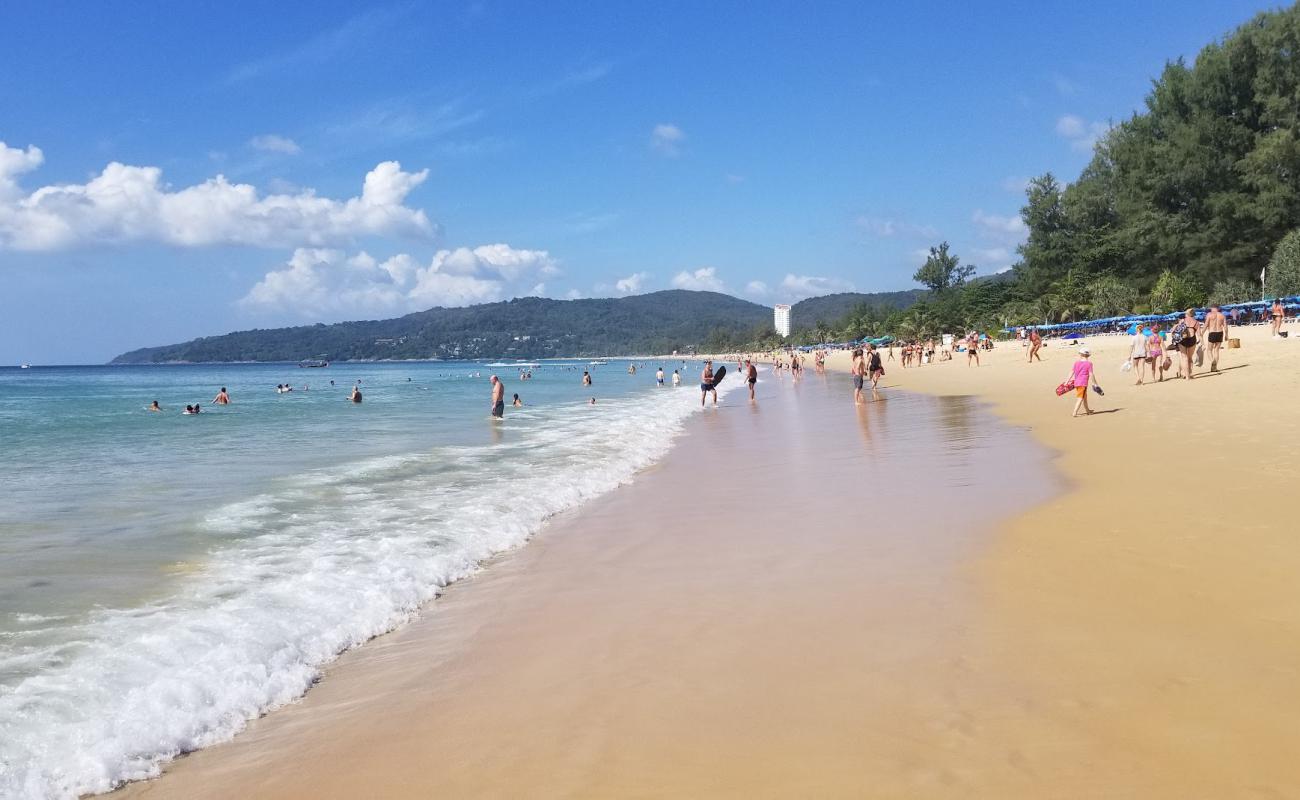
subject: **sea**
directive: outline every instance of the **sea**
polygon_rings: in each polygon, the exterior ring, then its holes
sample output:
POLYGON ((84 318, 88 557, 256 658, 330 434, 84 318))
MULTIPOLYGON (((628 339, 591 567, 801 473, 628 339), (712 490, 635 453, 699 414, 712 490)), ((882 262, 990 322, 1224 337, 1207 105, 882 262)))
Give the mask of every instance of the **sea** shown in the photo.
MULTIPOLYGON (((0 798, 76 797, 154 775, 174 756, 231 738, 252 719, 303 695, 335 656, 407 621, 449 584, 473 573, 492 555, 523 545, 549 517, 611 490, 662 456, 699 406, 698 363, 675 360, 574 360, 521 363, 337 363, 323 369, 274 364, 0 368, 0 763, 0 798), (505 419, 490 419, 491 374, 506 383, 505 419), (658 366, 683 373, 681 389, 655 385, 658 366), (232 400, 224 407, 210 402, 223 386, 232 400), (359 386, 364 402, 349 402, 352 387, 359 386), (145 410, 156 399, 163 412, 145 410)), ((732 377, 721 393, 740 386, 732 377)))

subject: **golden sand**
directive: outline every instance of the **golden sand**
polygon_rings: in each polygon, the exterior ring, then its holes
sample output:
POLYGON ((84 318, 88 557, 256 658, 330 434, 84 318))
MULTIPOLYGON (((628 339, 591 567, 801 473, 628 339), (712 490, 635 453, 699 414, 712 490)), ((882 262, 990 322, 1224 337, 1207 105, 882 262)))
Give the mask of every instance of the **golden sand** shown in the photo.
MULTIPOLYGON (((1289 797, 1300 796, 1300 543, 1284 510, 1296 477, 1300 342, 1272 342, 1252 328, 1214 376, 1136 388, 1118 368, 1127 339, 1090 339, 1105 395, 1095 408, 1114 412, 1070 420, 1073 399, 1053 396, 1073 359, 1056 342, 1031 366, 1018 346, 1002 345, 972 369, 963 360, 904 370, 888 360, 883 402, 854 410, 842 377, 765 378, 756 410, 732 393, 726 410, 691 422, 691 437, 632 484, 552 522, 533 543, 448 592, 431 614, 340 659, 302 703, 261 719, 233 742, 180 759, 159 781, 128 787, 124 794, 164 797, 1289 797), (1071 490, 1041 504, 1046 464, 1030 449, 1021 464, 993 458, 982 482, 948 486, 942 471, 902 499, 872 495, 882 470, 918 467, 892 438, 889 410, 922 401, 896 389, 987 397, 1001 415, 1055 449, 1071 490), (1021 491, 1033 508, 982 535, 979 524, 1021 491), (871 531, 870 504, 907 515, 895 530, 871 531)), ((966 447, 982 428, 967 404, 937 400, 935 431, 966 447)), ((1021 434, 984 425, 1009 440, 1021 434)))

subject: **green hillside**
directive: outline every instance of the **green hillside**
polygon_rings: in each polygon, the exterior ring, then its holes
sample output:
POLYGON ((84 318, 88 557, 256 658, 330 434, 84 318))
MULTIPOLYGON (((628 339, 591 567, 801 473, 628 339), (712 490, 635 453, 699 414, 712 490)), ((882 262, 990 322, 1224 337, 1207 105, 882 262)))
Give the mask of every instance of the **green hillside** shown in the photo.
POLYGON ((734 340, 751 338, 759 328, 772 326, 772 309, 719 293, 671 290, 621 298, 560 300, 533 297, 459 308, 435 308, 393 319, 252 330, 196 339, 185 343, 138 349, 118 356, 110 363, 123 364, 182 362, 291 361, 314 357, 340 360, 435 358, 530 358, 632 354, 719 347, 734 340))

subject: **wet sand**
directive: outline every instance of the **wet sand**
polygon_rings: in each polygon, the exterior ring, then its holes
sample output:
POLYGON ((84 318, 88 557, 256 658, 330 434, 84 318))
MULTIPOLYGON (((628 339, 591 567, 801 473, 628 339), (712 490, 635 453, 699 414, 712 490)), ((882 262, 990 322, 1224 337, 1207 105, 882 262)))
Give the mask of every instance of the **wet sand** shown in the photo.
POLYGON ((987 623, 990 590, 977 566, 998 543, 1000 523, 1061 489, 1046 452, 1023 431, 1002 424, 972 399, 896 393, 886 401, 855 409, 846 377, 809 375, 803 380, 765 378, 755 407, 737 390, 688 425, 686 436, 662 462, 629 485, 548 524, 536 540, 451 589, 414 623, 342 657, 303 701, 256 722, 234 741, 179 759, 160 780, 129 786, 121 795, 156 797, 592 797, 987 796, 986 788, 1041 797, 1050 785, 1031 763, 1042 739, 1011 742, 989 735, 1002 718, 1032 719, 1049 700, 1020 675, 987 623))

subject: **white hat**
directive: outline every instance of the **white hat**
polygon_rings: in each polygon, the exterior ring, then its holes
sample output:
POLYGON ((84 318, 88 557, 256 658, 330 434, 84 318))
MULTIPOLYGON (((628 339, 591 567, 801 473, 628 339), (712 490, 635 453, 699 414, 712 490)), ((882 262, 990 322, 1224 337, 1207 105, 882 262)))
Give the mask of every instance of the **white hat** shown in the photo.
POLYGON ((1086 347, 1079 348, 1078 353, 1083 356, 1087 356, 1091 354, 1090 348, 1086 347))

